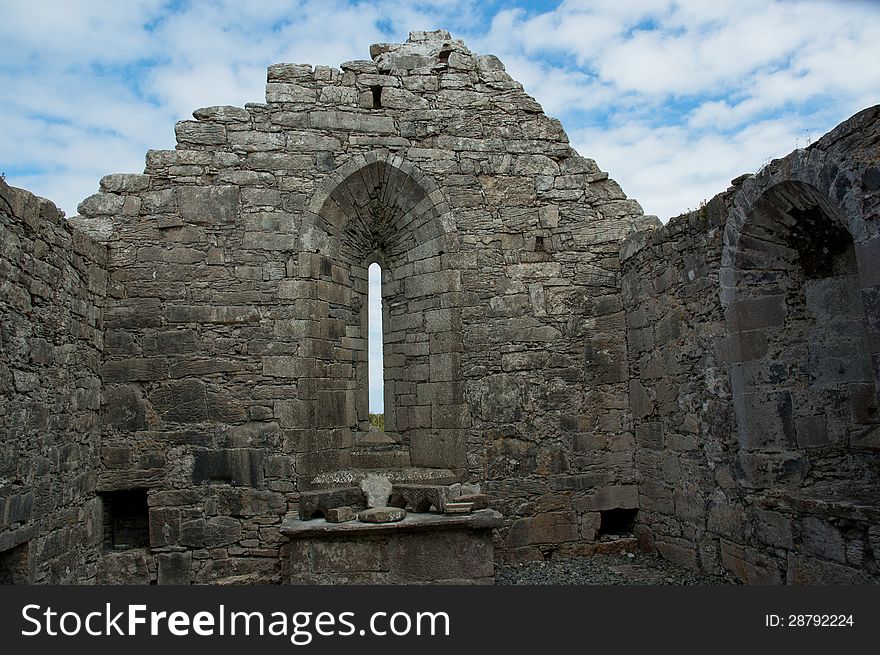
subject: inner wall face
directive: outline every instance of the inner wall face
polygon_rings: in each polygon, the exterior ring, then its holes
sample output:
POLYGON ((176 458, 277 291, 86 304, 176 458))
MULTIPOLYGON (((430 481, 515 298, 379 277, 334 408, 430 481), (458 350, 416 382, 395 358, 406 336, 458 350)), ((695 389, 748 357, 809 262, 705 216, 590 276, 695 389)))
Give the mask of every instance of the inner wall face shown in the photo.
POLYGON ((671 220, 661 229, 628 237, 621 250, 622 299, 626 308, 630 395, 640 496, 635 531, 642 545, 685 567, 720 573, 748 584, 871 584, 880 579, 877 513, 880 430, 877 413, 880 352, 880 173, 876 166, 880 106, 854 116, 813 145, 776 160, 754 175, 742 176, 699 209, 671 220))

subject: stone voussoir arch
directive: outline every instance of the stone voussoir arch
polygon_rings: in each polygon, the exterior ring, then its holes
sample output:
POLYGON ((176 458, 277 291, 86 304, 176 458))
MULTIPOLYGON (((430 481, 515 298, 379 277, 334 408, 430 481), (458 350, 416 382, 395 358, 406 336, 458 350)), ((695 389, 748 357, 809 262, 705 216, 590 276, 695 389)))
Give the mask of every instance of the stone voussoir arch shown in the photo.
POLYGON ((796 486, 849 474, 836 466, 835 459, 859 444, 876 426, 876 376, 870 360, 877 357, 872 346, 871 325, 876 323, 875 306, 868 302, 871 289, 871 248, 876 247, 875 224, 865 212, 860 172, 825 149, 815 147, 796 151, 747 179, 734 197, 725 227, 720 273, 720 298, 724 311, 731 356, 728 363, 742 464, 752 486, 796 486), (841 405, 847 411, 830 409, 841 405))
POLYGON ((382 266, 385 431, 401 450, 388 450, 393 444, 382 445, 398 464, 463 472, 467 459, 465 431, 472 422, 459 380, 462 343, 460 302, 461 274, 454 256, 459 243, 453 211, 438 183, 401 156, 380 150, 354 156, 327 176, 304 209, 301 225, 301 252, 308 258, 320 258, 303 283, 313 289, 304 295, 319 300, 331 299, 329 308, 311 305, 317 338, 308 338, 302 343, 304 352, 322 362, 312 383, 319 388, 315 416, 317 429, 344 430, 354 435, 351 466, 361 457, 374 463, 382 458, 357 442, 368 429, 367 304, 368 293, 367 266, 376 261, 382 266), (337 323, 333 336, 328 334, 318 324, 337 323), (345 408, 334 413, 325 409, 331 406, 345 408))
MULTIPOLYGON (((331 239, 326 227, 335 228, 338 235, 345 227, 338 223, 328 225, 326 208, 336 194, 343 193, 354 185, 362 186, 366 181, 357 177, 382 165, 389 170, 391 176, 421 190, 424 198, 409 209, 421 215, 428 214, 445 235, 449 235, 446 253, 457 247, 457 228, 452 209, 439 186, 432 178, 403 157, 384 150, 378 150, 355 156, 328 174, 312 197, 303 213, 300 232, 302 249, 311 252, 320 252, 333 256, 338 255, 338 244, 331 239)), ((394 203, 396 197, 385 198, 386 203, 394 203)))
POLYGON ((744 181, 741 187, 734 197, 731 210, 725 223, 721 264, 721 302, 725 307, 736 298, 733 283, 743 230, 753 215, 757 204, 763 201, 772 190, 785 183, 800 186, 847 230, 856 245, 871 238, 870 229, 862 213, 861 190, 856 173, 838 161, 832 161, 827 152, 816 148, 796 150, 784 159, 770 164, 744 181))

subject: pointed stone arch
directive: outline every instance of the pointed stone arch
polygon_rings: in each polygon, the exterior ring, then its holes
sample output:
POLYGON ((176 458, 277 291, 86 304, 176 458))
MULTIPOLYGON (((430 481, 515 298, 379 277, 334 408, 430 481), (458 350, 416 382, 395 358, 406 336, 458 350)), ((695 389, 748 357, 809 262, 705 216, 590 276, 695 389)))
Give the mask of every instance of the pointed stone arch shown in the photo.
POLYGON ((303 213, 301 235, 303 279, 299 313, 307 315, 311 325, 300 345, 304 357, 315 362, 314 372, 298 381, 311 394, 315 407, 311 428, 321 431, 317 438, 341 444, 348 454, 328 459, 328 466, 360 468, 420 467, 448 469, 457 478, 466 468, 465 430, 471 423, 460 380, 461 325, 460 272, 455 264, 458 241, 453 212, 435 182, 401 157, 384 152, 356 156, 327 177, 303 213), (378 444, 376 434, 369 434, 367 328, 368 265, 375 260, 382 265, 386 433, 378 444))

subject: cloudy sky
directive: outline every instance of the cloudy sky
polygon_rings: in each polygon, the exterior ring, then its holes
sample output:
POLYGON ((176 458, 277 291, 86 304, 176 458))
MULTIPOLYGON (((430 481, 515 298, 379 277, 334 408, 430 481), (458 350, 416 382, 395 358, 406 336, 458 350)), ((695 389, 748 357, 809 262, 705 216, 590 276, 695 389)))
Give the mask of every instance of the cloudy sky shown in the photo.
POLYGON ((140 172, 147 148, 173 148, 173 122, 190 117, 193 108, 217 104, 239 105, 263 99, 266 65, 281 61, 330 65, 368 57, 368 46, 373 42, 405 40, 408 30, 445 27, 476 52, 497 54, 549 114, 561 119, 575 147, 608 171, 647 211, 666 220, 726 187, 729 180, 814 139, 855 112, 880 101, 880 2, 865 0, 788 1, 752 0, 588 0, 542 1, 445 0, 437 3, 396 0, 1 0, 0 11, 0 168, 10 183, 51 198, 72 216, 79 201, 96 190, 99 177, 110 172, 140 172))

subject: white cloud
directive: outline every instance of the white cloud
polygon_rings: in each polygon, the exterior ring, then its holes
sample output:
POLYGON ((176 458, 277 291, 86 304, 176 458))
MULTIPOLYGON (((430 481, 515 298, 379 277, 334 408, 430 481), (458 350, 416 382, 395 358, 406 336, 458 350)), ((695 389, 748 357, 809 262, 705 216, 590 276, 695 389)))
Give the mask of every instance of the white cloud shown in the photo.
POLYGON ((695 135, 682 126, 657 127, 633 123, 618 128, 577 130, 572 135, 572 144, 582 152, 593 152, 605 171, 626 171, 626 176, 616 176, 626 193, 640 201, 646 213, 655 214, 665 219, 697 207, 699 203, 726 189, 733 177, 745 172, 754 172, 772 158, 804 145, 803 135, 788 120, 778 119, 756 123, 728 138, 711 132, 695 135))
POLYGON ((550 12, 503 6, 484 24, 479 0, 450 0, 441 4, 393 0, 350 3, 339 0, 300 0, 293 2, 222 0, 186 3, 170 13, 164 0, 80 0, 37 3, 6 3, 0 11, 0 82, 5 90, 0 100, 0 170, 6 169, 10 183, 28 187, 57 201, 70 214, 106 172, 141 171, 146 149, 173 147, 173 124, 201 106, 262 101, 266 66, 279 60, 336 66, 344 60, 366 58, 370 42, 404 39, 408 30, 447 27, 476 51, 497 54, 549 114, 560 117, 583 155, 595 158, 649 212, 668 217, 723 189, 729 179, 791 150, 806 133, 816 137, 859 109, 880 101, 880 6, 867 2, 768 2, 764 0, 566 0, 550 12))
POLYGON ((866 2, 767 2, 763 0, 701 0, 618 2, 614 0, 568 0, 554 11, 532 16, 521 10, 500 11, 480 45, 494 49, 550 114, 559 114, 581 154, 595 158, 647 211, 668 218, 725 189, 729 180, 743 172, 754 171, 769 158, 786 154, 808 135, 814 139, 857 111, 880 100, 880 68, 870 63, 880 61, 880 6, 866 2), (589 111, 585 122, 576 110, 589 111))

